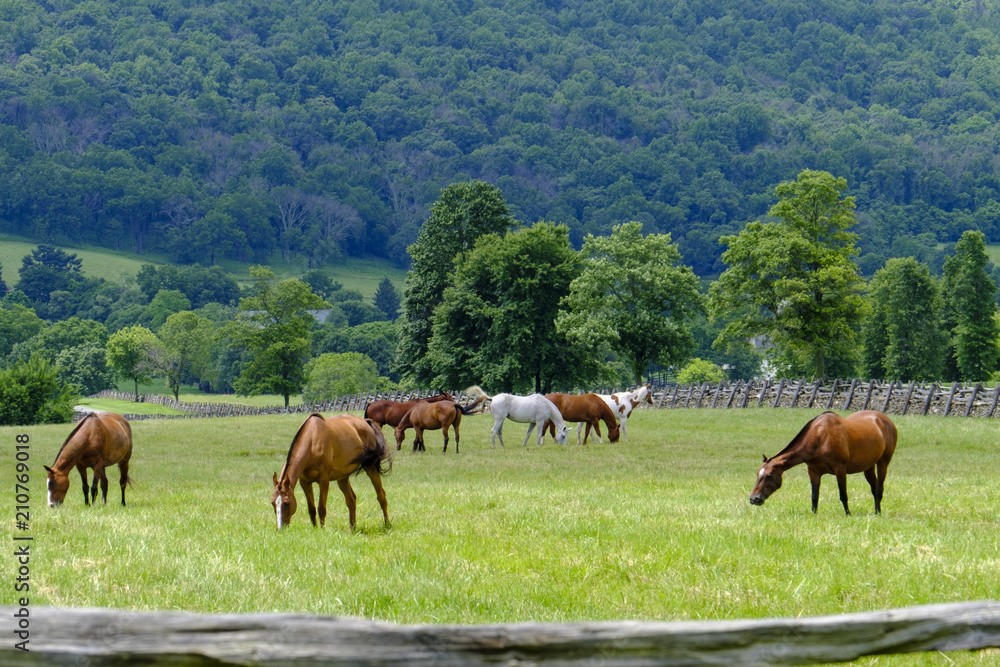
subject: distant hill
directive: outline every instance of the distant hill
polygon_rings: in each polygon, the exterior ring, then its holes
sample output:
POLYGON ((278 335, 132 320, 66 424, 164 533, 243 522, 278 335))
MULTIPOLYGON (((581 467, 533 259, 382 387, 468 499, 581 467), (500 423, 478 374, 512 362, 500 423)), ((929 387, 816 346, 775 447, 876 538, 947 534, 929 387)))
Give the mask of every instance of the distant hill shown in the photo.
POLYGON ((442 187, 456 180, 481 179, 499 185, 517 218, 566 223, 574 243, 634 218, 650 232, 671 232, 689 262, 702 276, 719 272, 720 236, 767 212, 775 184, 809 167, 844 176, 858 202, 863 266, 868 273, 921 238, 921 248, 954 241, 964 229, 975 228, 1000 241, 1000 20, 990 2, 956 0, 613 0, 493 2, 482 0, 295 0, 40 3, 11 0, 0 13, 0 232, 70 245, 94 245, 182 262, 266 262, 275 255, 317 267, 340 255, 381 257, 405 268, 407 248, 442 187))

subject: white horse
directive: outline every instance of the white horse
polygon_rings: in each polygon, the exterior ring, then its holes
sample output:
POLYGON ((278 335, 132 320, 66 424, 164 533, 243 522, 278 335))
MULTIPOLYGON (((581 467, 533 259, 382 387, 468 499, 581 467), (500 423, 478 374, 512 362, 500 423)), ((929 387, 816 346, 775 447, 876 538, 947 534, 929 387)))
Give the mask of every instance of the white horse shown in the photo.
POLYGON ((521 396, 503 393, 490 397, 477 387, 470 387, 465 393, 478 393, 491 399, 491 410, 495 421, 491 436, 491 446, 495 448, 495 440, 499 435, 501 446, 504 447, 502 429, 505 418, 520 423, 530 423, 522 447, 526 446, 533 429, 537 428, 537 444, 541 446, 544 434, 541 426, 548 420, 552 421, 556 428, 556 443, 566 446, 568 431, 567 426, 555 404, 540 394, 521 396))
MULTIPOLYGON (((652 405, 652 395, 649 384, 640 387, 630 392, 619 392, 609 395, 598 395, 612 410, 619 422, 621 436, 627 443, 627 424, 628 416, 634 408, 644 401, 652 405)), ((580 424, 577 428, 578 432, 580 424)))

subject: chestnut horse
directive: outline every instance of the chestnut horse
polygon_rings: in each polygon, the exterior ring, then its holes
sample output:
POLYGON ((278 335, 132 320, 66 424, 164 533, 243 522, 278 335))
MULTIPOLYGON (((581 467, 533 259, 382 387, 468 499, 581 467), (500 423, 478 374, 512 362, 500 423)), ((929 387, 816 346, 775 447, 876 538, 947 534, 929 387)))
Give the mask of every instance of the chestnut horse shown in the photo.
POLYGON ((97 489, 100 482, 103 503, 107 502, 108 481, 105 468, 115 464, 119 466, 122 503, 125 507, 125 487, 133 481, 128 475, 129 463, 133 448, 131 428, 127 420, 119 414, 104 412, 85 415, 64 442, 56 457, 52 467, 44 466, 47 474, 48 507, 55 507, 63 503, 69 487, 69 472, 75 466, 82 479, 85 505, 96 504, 97 489), (87 468, 94 468, 93 482, 88 495, 87 468))
MULTIPOLYGON (((609 441, 613 443, 619 440, 620 429, 611 409, 597 394, 591 393, 576 395, 560 393, 551 393, 544 396, 555 404, 563 418, 567 422, 575 422, 586 423, 586 430, 582 441, 585 446, 592 427, 599 441, 601 441, 599 422, 603 420, 608 430, 609 441)), ((543 432, 550 432, 555 437, 555 426, 550 420, 543 425, 543 432)), ((580 444, 580 431, 578 426, 577 430, 578 444, 580 444)))
POLYGON ((315 413, 307 418, 293 438, 281 475, 273 474, 274 489, 271 501, 275 511, 278 531, 288 525, 297 507, 294 491, 297 482, 306 496, 311 521, 316 527, 317 509, 311 484, 318 483, 320 490, 318 515, 320 527, 325 525, 327 495, 330 481, 335 481, 344 495, 348 510, 350 528, 354 529, 356 521, 356 496, 350 484, 350 476, 364 470, 371 480, 383 513, 385 526, 389 526, 386 495, 380 477, 391 470, 391 460, 386 442, 378 425, 350 414, 337 415, 326 419, 315 413))
POLYGON ((424 402, 419 402, 410 409, 399 422, 395 429, 395 437, 398 451, 405 437, 405 430, 412 427, 415 432, 413 451, 425 451, 423 434, 424 430, 443 430, 444 442, 443 452, 446 453, 449 441, 448 428, 453 425, 456 439, 455 453, 459 453, 459 443, 460 439, 459 428, 463 415, 473 413, 485 398, 481 396, 470 405, 464 407, 457 403, 450 401, 441 401, 432 403, 424 402))
POLYGON ((783 471, 801 463, 806 463, 812 489, 812 512, 817 513, 821 475, 828 474, 836 475, 841 499, 846 515, 850 515, 848 504, 846 475, 863 472, 870 486, 874 499, 875 513, 879 514, 887 470, 897 444, 897 431, 892 421, 880 412, 868 410, 857 412, 844 419, 833 412, 825 412, 809 422, 783 450, 770 459, 764 456, 764 463, 758 471, 756 483, 750 495, 750 503, 761 506, 769 496, 781 486, 783 471))
POLYGON ((374 401, 366 406, 363 415, 365 419, 370 419, 380 427, 387 424, 395 428, 406 413, 416 404, 422 402, 434 403, 440 401, 454 401, 453 397, 446 392, 442 392, 435 396, 422 399, 415 399, 403 402, 385 399, 374 401))

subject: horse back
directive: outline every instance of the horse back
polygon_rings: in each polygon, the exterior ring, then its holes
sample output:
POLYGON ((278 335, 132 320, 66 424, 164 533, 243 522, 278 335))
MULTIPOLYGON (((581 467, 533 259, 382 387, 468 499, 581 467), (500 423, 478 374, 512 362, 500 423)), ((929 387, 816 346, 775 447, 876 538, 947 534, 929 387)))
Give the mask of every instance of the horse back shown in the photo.
POLYGON ((89 437, 89 448, 102 459, 104 466, 112 465, 130 457, 132 450, 132 436, 130 424, 123 416, 115 413, 106 412, 96 414, 97 419, 92 421, 89 437))
POLYGON ((898 435, 895 425, 885 414, 871 410, 855 412, 842 421, 850 453, 848 463, 850 468, 857 468, 860 472, 881 461, 887 464, 892 457, 895 449, 898 435))

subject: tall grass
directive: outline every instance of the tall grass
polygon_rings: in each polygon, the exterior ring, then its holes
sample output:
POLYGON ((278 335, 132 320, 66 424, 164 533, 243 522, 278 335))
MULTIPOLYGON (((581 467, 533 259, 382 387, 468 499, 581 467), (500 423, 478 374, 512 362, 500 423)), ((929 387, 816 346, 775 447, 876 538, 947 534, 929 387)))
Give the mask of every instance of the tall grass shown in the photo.
MULTIPOLYGON (((426 453, 411 453, 412 431, 385 482, 393 526, 387 530, 366 476, 352 479, 358 498, 358 531, 350 533, 341 494, 331 488, 326 530, 311 527, 303 499, 289 529, 276 534, 270 500, 272 472, 279 471, 302 415, 228 419, 137 422, 127 509, 119 506, 116 469, 107 506, 84 507, 76 480, 63 508, 46 509, 42 463, 50 465, 69 428, 63 425, 0 430, 4 454, 0 479, 12 490, 14 433, 29 432, 32 445, 33 590, 36 604, 230 612, 287 611, 356 616, 408 623, 473 623, 623 619, 724 619, 828 614, 1000 597, 1000 490, 996 422, 976 419, 897 417, 901 441, 888 475, 882 516, 877 516, 863 475, 848 478, 853 516, 844 516, 833 478, 825 477, 818 515, 812 515, 805 466, 786 472, 784 486, 760 508, 747 501, 761 454, 774 455, 816 411, 762 410, 640 411, 630 419, 630 442, 560 446, 520 447, 526 426, 507 422, 507 448, 489 448, 490 415, 464 418, 460 453, 440 453, 441 432, 428 432, 426 453)), ((976 665, 991 654, 949 655, 949 659, 976 665)), ((892 664, 914 664, 921 659, 897 659, 892 664)))

